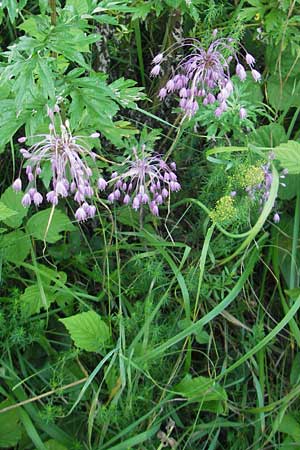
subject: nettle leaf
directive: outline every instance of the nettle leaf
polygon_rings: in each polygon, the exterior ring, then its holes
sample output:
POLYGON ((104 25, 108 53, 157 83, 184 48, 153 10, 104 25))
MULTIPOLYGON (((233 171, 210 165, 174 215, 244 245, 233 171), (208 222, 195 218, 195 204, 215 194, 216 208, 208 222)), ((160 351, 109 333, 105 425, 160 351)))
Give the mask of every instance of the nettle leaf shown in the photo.
POLYGON ((16 213, 12 216, 1 220, 8 226, 13 228, 17 228, 22 224, 23 218, 28 214, 28 209, 23 207, 21 200, 24 194, 20 192, 16 192, 10 187, 5 190, 0 199, 1 202, 10 209, 16 213))
MULTIPOLYGON (((20 423, 18 411, 17 409, 14 409, 0 414, 0 447, 1 449, 14 447, 19 441, 21 439, 22 427, 20 423)), ((0 404, 0 411, 11 404, 10 402, 6 401, 0 404)))
POLYGON ((201 402, 201 409, 210 411, 219 412, 224 412, 225 406, 227 399, 227 395, 225 389, 218 384, 209 378, 200 376, 192 378, 189 374, 184 377, 182 381, 173 388, 176 392, 190 400, 196 402, 201 402))
POLYGON ((101 351, 109 344, 110 338, 110 332, 107 325, 95 311, 90 311, 74 315, 64 319, 59 319, 65 326, 69 332, 76 346, 84 350, 91 352, 101 351))
POLYGON ((286 143, 284 143, 274 149, 274 152, 276 156, 276 159, 278 159, 282 168, 288 169, 289 174, 300 174, 300 143, 291 140, 286 143))
POLYGON ((3 259, 9 262, 17 264, 23 262, 29 254, 31 246, 30 238, 27 234, 20 230, 15 230, 11 232, 0 237, 0 246, 3 259))
POLYGON ((55 243, 63 237, 61 233, 68 231, 73 231, 77 229, 71 222, 67 215, 58 209, 54 209, 54 211, 52 214, 52 207, 34 214, 28 221, 26 227, 29 234, 31 234, 34 238, 51 243, 55 243))

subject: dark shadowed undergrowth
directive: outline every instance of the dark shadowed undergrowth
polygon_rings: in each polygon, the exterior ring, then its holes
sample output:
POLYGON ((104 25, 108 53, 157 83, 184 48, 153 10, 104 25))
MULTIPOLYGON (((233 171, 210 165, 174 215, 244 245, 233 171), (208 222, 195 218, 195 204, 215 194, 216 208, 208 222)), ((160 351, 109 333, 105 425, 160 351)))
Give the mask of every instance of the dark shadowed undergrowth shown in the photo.
POLYGON ((0 448, 19 450, 160 450, 164 448, 214 450, 300 449, 300 343, 299 310, 300 143, 299 139, 300 83, 299 1, 114 0, 18 1, 1 1, 0 120, 0 289, 0 448))

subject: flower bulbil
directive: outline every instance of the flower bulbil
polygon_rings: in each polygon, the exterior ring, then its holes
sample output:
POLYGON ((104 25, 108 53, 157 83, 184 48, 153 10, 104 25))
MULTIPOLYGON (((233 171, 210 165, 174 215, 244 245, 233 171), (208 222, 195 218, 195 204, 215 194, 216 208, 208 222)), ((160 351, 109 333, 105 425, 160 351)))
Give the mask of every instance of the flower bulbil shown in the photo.
MULTIPOLYGON (((245 66, 251 71, 252 76, 255 81, 259 81, 261 77, 260 73, 254 69, 255 58, 244 50, 244 56, 236 50, 237 42, 231 38, 223 38, 215 39, 218 30, 214 30, 213 35, 214 40, 207 49, 203 48, 198 40, 193 38, 184 39, 180 44, 175 44, 164 52, 157 55, 152 62, 153 66, 150 75, 158 77, 162 69, 161 64, 166 61, 173 52, 179 48, 187 50, 188 54, 182 58, 174 70, 174 74, 160 90, 158 96, 162 100, 166 97, 176 92, 180 98, 179 105, 186 116, 191 117, 196 113, 199 107, 198 101, 201 101, 203 105, 216 104, 215 116, 220 117, 227 108, 227 100, 235 88, 231 79, 230 70, 230 66, 231 62, 235 63, 235 72, 242 82, 247 78, 245 66)), ((240 112, 240 118, 243 119, 247 116, 247 112, 243 107, 240 112)))
MULTIPOLYGON (((86 148, 83 136, 73 136, 70 127, 68 119, 63 123, 60 114, 59 107, 56 105, 53 110, 48 108, 48 115, 50 120, 49 133, 33 136, 32 139, 39 141, 27 149, 23 148, 20 151, 26 163, 26 173, 28 181, 25 194, 22 199, 22 203, 24 207, 29 207, 32 203, 38 206, 44 201, 44 198, 38 190, 37 183, 38 179, 42 173, 42 167, 45 162, 49 161, 51 165, 51 182, 52 188, 46 195, 46 200, 54 206, 58 204, 59 198, 63 198, 72 197, 78 205, 78 207, 75 212, 75 216, 78 221, 83 221, 94 216, 96 212, 96 207, 89 202, 95 192, 91 184, 91 179, 93 172, 87 162, 87 157, 95 161, 96 154, 86 148), (59 127, 55 126, 58 118, 59 127)), ((16 191, 21 191, 22 187, 22 182, 19 176, 14 182, 12 187, 16 191)), ((21 137, 18 143, 24 143, 28 139, 21 137)), ((93 133, 90 137, 95 138, 99 137, 99 133, 93 133)))

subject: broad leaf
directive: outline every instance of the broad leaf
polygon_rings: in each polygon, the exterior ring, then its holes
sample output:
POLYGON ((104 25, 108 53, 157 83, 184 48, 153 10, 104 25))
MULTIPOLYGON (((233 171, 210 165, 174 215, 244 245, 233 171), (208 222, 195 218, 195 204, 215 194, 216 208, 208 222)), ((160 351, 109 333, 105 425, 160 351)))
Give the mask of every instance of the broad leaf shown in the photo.
POLYGON ((51 439, 44 443, 47 450, 68 450, 67 447, 66 447, 57 441, 58 440, 51 439))
POLYGON ((287 169, 289 174, 300 174, 300 143, 293 141, 289 141, 286 143, 284 143, 274 149, 276 157, 280 162, 281 167, 287 169))
MULTIPOLYGON (((1 449, 14 447, 18 442, 21 438, 21 434, 22 428, 19 422, 19 417, 17 408, 0 414, 0 447, 1 449)), ((7 401, 0 403, 0 411, 11 404, 7 401)))
POLYGON ((227 396, 225 390, 218 384, 209 378, 201 376, 196 377, 192 378, 190 375, 186 375, 180 383, 175 386, 174 390, 182 395, 190 399, 201 400, 207 400, 205 401, 214 400, 226 400, 227 396))
POLYGON ((286 81, 281 81, 277 74, 270 77, 267 83, 267 89, 269 102, 271 106, 279 110, 283 110, 288 107, 300 107, 300 82, 298 78, 290 78, 286 81))
POLYGON ((16 230, 11 232, 0 237, 0 246, 3 259, 10 262, 17 264, 23 262, 28 255, 30 251, 31 245, 29 236, 20 230, 16 230))
POLYGON ((279 431, 283 433, 287 434, 297 441, 298 443, 300 440, 300 425, 298 421, 289 413, 288 413, 286 414, 285 414, 279 425, 278 430, 279 431))
POLYGON ((8 226, 14 228, 18 228, 22 224, 23 218, 28 214, 28 209, 23 207, 21 200, 24 194, 20 192, 16 193, 10 186, 1 196, 0 201, 10 209, 16 213, 12 216, 1 220, 8 226))
POLYGON ((17 212, 9 208, 2 202, 0 202, 0 221, 3 221, 17 214, 17 212))
POLYGON ((69 332, 76 346, 84 350, 92 352, 100 351, 109 343, 110 337, 110 332, 108 327, 106 324, 97 313, 93 311, 89 311, 68 317, 60 320, 65 326, 69 332))
POLYGON ((300 175, 290 175, 288 174, 283 181, 285 186, 281 186, 279 187, 278 196, 281 200, 290 200, 296 196, 300 186, 300 175))
POLYGON ((23 313, 25 317, 29 317, 32 315, 39 313, 42 308, 46 310, 49 308, 50 304, 54 302, 55 298, 52 292, 48 289, 46 289, 42 286, 36 284, 26 288, 24 292, 20 297, 20 302, 23 313))
POLYGON ((62 233, 66 231, 74 231, 76 228, 71 222, 67 215, 58 209, 54 209, 53 215, 52 212, 52 207, 34 214, 28 221, 27 224, 27 231, 34 237, 39 240, 45 241, 51 243, 55 243, 63 237, 62 233))
POLYGON ((270 123, 272 124, 262 126, 258 128, 254 131, 249 134, 249 142, 254 145, 258 147, 275 147, 288 140, 286 134, 284 127, 280 125, 275 123, 270 123))

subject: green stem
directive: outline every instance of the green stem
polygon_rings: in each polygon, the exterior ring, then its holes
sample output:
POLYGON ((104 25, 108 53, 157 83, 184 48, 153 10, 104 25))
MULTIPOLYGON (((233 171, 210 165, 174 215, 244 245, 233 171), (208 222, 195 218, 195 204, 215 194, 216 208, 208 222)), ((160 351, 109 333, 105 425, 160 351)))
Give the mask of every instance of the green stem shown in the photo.
POLYGON ((141 37, 140 24, 138 19, 137 19, 133 21, 134 27, 136 44, 137 48, 137 53, 142 83, 144 87, 145 85, 145 81, 144 64, 143 60, 142 43, 141 37))
POLYGON ((300 217, 300 191, 298 187, 296 202, 296 205, 294 218, 293 237, 292 245, 291 260, 290 275, 289 288, 292 289, 296 287, 297 281, 297 263, 296 259, 297 253, 297 247, 299 235, 300 217))
POLYGON ((300 112, 300 107, 298 107, 295 112, 289 126, 287 133, 287 138, 290 139, 292 132, 294 128, 295 124, 300 112))

